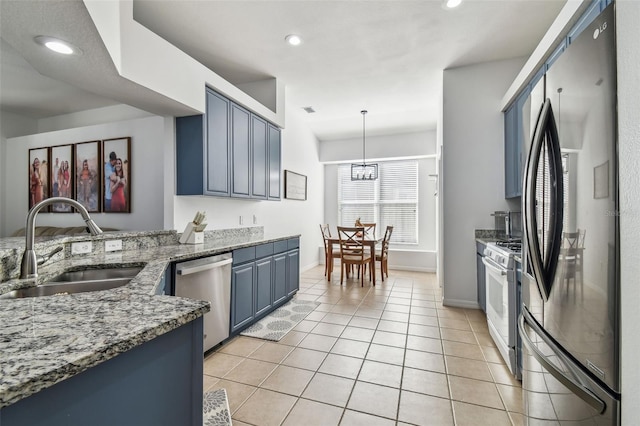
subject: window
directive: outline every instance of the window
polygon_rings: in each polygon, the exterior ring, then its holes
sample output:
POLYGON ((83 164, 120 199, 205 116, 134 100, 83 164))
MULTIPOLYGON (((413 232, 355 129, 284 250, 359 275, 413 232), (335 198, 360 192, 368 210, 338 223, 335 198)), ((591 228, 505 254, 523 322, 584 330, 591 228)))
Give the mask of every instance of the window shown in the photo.
POLYGON ((351 173, 350 164, 338 165, 338 202, 339 214, 338 219, 341 226, 352 226, 358 217, 364 223, 377 223, 376 234, 382 236, 387 225, 394 226, 391 242, 395 243, 418 244, 418 160, 405 160, 399 161, 379 162, 379 179, 374 181, 351 181, 351 173))

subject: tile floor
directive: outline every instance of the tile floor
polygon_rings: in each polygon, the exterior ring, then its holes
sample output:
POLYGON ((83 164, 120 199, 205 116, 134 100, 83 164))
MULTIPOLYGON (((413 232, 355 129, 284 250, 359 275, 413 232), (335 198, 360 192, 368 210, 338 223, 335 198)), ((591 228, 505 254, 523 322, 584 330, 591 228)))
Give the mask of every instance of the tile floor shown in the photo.
POLYGON ((443 307, 440 302, 441 294, 434 274, 398 271, 390 271, 390 277, 374 287, 367 283, 363 289, 353 278, 340 287, 338 273, 333 273, 338 279, 328 283, 323 275, 324 267, 317 267, 301 274, 300 290, 296 297, 318 301, 322 303, 279 342, 274 342, 239 336, 207 355, 204 365, 204 390, 226 388, 234 425, 278 426, 387 425, 458 425, 523 425, 520 382, 510 375, 488 332, 484 314, 478 310, 443 307))

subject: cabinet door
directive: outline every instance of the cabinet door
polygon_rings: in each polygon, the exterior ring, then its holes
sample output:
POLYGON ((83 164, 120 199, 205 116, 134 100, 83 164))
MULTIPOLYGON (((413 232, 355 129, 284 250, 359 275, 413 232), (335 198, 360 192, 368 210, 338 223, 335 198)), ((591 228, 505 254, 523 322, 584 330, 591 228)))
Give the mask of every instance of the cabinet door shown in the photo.
MULTIPOLYGON (((230 174, 230 149, 229 114, 230 104, 229 100, 207 89, 207 100, 205 154, 205 172, 203 176, 204 182, 203 194, 208 195, 229 196, 230 192, 229 178, 230 174)), ((194 168, 193 173, 197 172, 194 168)))
POLYGON ((273 304, 275 305, 283 301, 288 296, 287 289, 287 277, 288 273, 287 262, 287 252, 273 255, 273 267, 274 271, 273 276, 273 304))
POLYGON ((273 200, 280 200, 281 198, 281 151, 281 137, 280 130, 272 125, 269 124, 268 129, 269 166, 268 173, 268 199, 273 200))
POLYGON ((252 114, 251 119, 252 163, 251 194, 251 198, 267 199, 267 182, 268 176, 267 172, 268 160, 267 127, 267 122, 252 114))
POLYGON ((299 249, 295 249, 287 252, 287 295, 290 296, 297 292, 299 288, 299 249))
POLYGON ((204 157, 203 145, 205 140, 204 133, 205 121, 204 114, 184 117, 177 117, 175 121, 176 131, 176 195, 203 195, 204 157))
POLYGON ((232 103, 231 106, 232 144, 231 142, 232 149, 231 196, 234 197, 248 198, 250 196, 251 164, 250 133, 250 113, 242 107, 232 103))
POLYGON ((256 318, 268 310, 272 305, 272 268, 273 258, 270 256, 266 258, 255 261, 256 272, 255 281, 255 290, 254 292, 256 301, 255 312, 255 316, 256 318))
POLYGON ((253 320, 254 316, 253 284, 254 280, 254 262, 246 264, 232 267, 232 276, 231 315, 231 333, 232 333, 248 324, 253 320))
POLYGON ((483 256, 477 252, 477 296, 478 302, 483 312, 486 312, 486 287, 485 266, 482 260, 483 256))

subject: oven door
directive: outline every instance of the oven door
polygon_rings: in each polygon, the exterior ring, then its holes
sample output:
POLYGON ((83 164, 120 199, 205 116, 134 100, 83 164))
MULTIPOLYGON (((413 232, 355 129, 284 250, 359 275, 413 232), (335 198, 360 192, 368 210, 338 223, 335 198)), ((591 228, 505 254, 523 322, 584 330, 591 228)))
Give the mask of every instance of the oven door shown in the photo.
POLYGON ((496 263, 488 257, 484 257, 483 262, 486 267, 486 311, 489 331, 493 339, 507 366, 514 375, 516 374, 515 331, 513 329, 515 325, 515 316, 511 313, 513 306, 511 306, 514 302, 510 304, 510 298, 516 294, 510 289, 509 280, 509 271, 496 263))

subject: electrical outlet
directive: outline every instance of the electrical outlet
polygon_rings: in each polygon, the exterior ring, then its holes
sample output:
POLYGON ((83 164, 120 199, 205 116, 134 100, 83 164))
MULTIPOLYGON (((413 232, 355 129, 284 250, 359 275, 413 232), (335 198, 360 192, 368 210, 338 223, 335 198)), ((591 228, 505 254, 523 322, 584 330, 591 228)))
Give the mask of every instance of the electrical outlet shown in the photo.
POLYGON ((122 250, 122 240, 109 240, 105 241, 105 252, 117 251, 122 250))
POLYGON ((82 242, 72 243, 71 248, 71 254, 73 255, 80 254, 84 254, 91 253, 92 249, 92 242, 88 241, 84 241, 86 242, 82 242))

